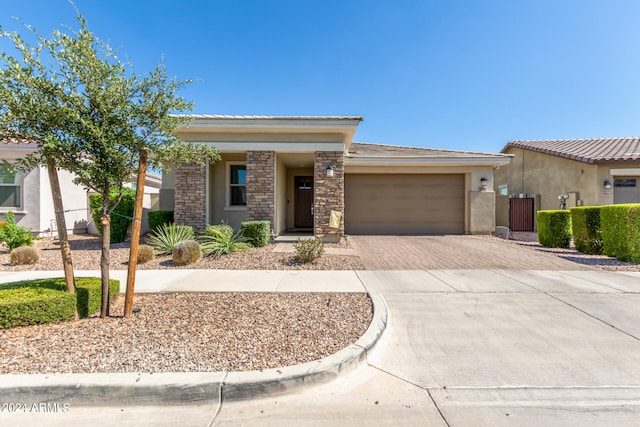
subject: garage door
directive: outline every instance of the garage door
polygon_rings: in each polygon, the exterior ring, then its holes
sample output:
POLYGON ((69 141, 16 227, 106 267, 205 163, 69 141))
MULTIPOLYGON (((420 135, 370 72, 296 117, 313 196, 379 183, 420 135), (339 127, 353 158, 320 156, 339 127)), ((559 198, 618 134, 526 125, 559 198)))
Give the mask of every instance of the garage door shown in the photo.
POLYGON ((350 234, 464 234, 465 181, 463 175, 435 175, 413 174, 392 175, 382 174, 350 174, 345 176, 345 233, 350 234))
POLYGON ((614 204, 639 203, 640 201, 640 188, 638 184, 640 177, 615 177, 614 182, 614 204))

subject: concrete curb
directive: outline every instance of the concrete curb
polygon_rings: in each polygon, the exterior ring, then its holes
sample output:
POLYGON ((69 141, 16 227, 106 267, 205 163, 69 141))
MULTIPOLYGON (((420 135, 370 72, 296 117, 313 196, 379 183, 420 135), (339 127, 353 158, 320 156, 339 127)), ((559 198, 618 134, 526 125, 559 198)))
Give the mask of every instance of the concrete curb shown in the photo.
POLYGON ((388 312, 385 302, 377 293, 368 292, 373 304, 373 318, 365 334, 353 344, 335 354, 319 360, 297 365, 261 371, 231 372, 157 373, 71 374, 1 375, 0 400, 4 402, 24 403, 29 408, 34 404, 38 405, 44 403, 75 406, 145 406, 168 405, 210 405, 214 407, 225 401, 236 401, 288 393, 298 388, 328 382, 356 368, 366 360, 367 353, 376 343, 386 327, 388 312))

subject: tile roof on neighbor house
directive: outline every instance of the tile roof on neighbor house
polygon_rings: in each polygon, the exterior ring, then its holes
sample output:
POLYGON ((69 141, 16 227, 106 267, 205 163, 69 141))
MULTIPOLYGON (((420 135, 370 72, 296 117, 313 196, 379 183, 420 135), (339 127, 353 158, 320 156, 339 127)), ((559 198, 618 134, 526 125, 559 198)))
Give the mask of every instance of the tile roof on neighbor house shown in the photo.
POLYGON ((388 145, 357 142, 353 142, 350 146, 349 150, 346 156, 351 158, 366 157, 379 157, 408 158, 440 158, 444 157, 471 158, 485 157, 489 158, 504 157, 511 157, 509 155, 450 150, 415 147, 411 147, 388 145))
POLYGON ((562 139, 552 140, 517 140, 511 141, 504 147, 503 152, 510 147, 515 147, 548 154, 569 159, 591 164, 614 162, 636 162, 640 161, 640 137, 621 137, 617 138, 562 139))

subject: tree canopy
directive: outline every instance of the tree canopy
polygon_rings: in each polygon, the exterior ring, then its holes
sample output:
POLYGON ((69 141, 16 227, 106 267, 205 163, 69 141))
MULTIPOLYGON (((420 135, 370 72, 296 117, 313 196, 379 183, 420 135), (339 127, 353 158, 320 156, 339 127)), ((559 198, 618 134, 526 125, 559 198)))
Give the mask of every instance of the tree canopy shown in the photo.
POLYGON ((117 53, 90 31, 84 18, 78 11, 77 18, 79 28, 54 31, 48 38, 27 27, 37 42, 35 46, 30 46, 19 33, 0 32, 0 36, 10 38, 19 54, 17 58, 5 52, 0 53, 0 124, 0 140, 17 139, 36 142, 39 148, 16 163, 24 170, 40 165, 55 166, 75 173, 75 183, 104 196, 101 222, 103 243, 102 270, 103 287, 103 317, 108 315, 108 303, 104 299, 108 284, 109 215, 115 206, 109 204, 110 190, 120 191, 138 170, 141 152, 149 153, 148 167, 165 169, 168 164, 195 163, 203 165, 220 159, 217 150, 203 145, 185 144, 172 133, 175 128, 189 122, 189 116, 181 114, 194 106, 177 94, 190 82, 168 77, 166 67, 160 62, 153 71, 143 75, 135 73, 130 63, 121 61, 117 53))

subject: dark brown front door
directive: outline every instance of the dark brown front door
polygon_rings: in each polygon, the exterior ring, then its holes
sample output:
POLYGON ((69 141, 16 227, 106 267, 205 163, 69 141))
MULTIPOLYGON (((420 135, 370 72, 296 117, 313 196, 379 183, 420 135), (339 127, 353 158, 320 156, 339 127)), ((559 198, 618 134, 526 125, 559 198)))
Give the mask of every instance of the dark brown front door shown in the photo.
POLYGON ((313 201, 314 197, 313 186, 313 176, 295 176, 295 192, 294 199, 295 207, 294 226, 297 228, 313 228, 313 201))

